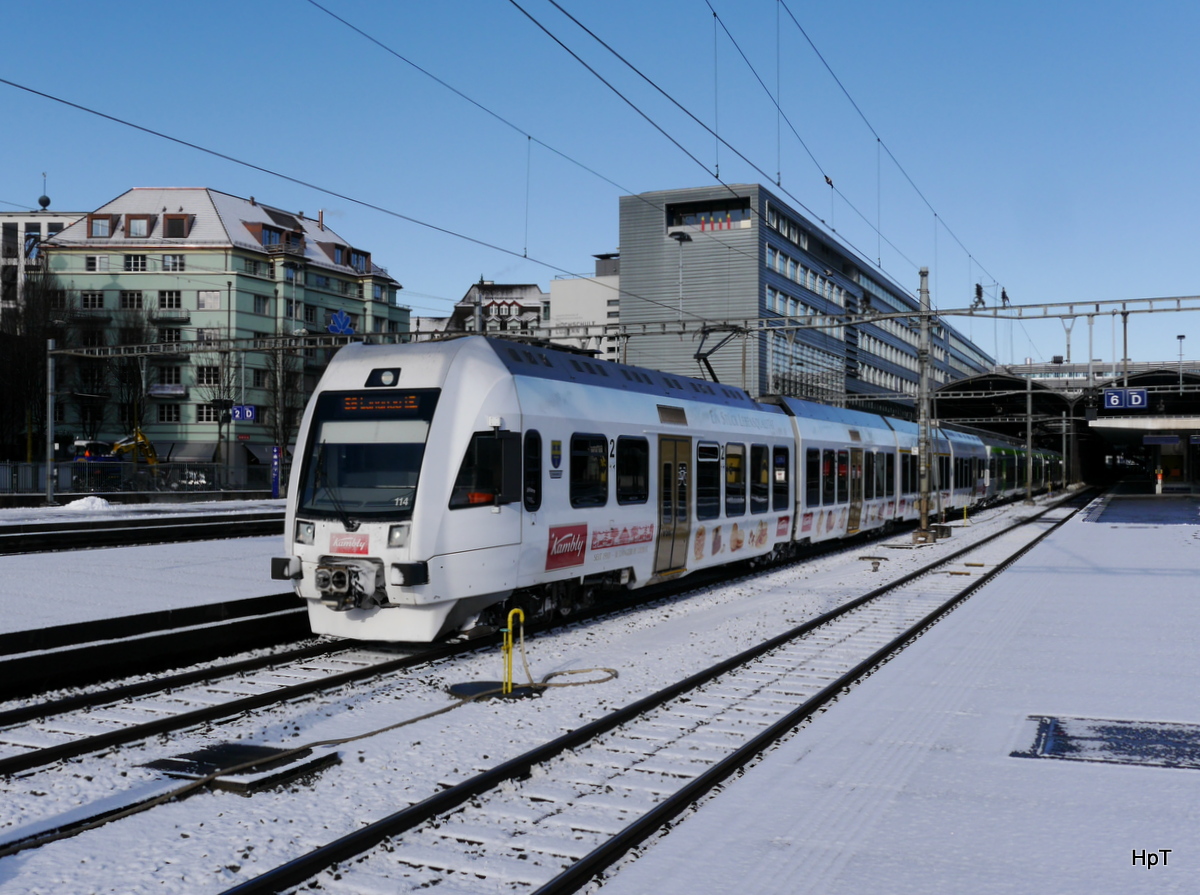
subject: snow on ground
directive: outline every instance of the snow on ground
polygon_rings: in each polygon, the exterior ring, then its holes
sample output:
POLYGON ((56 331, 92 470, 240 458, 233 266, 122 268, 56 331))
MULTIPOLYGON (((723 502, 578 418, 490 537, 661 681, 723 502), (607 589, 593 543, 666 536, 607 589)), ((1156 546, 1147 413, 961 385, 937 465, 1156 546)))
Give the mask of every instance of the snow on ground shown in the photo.
MULTIPOLYGON (((1200 663, 1189 634, 1200 620, 1200 589, 1193 583, 1200 533, 1196 525, 1155 525, 1114 505, 1066 526, 804 730, 627 865, 604 888, 607 895, 696 893, 1029 892, 1193 891, 1200 853, 1193 771, 1010 757, 1028 747, 1030 714, 1200 723, 1195 695, 1200 663), (1172 849, 1167 867, 1134 866, 1131 851, 1172 849)), ((242 797, 216 792, 159 808, 57 844, 0 861, 0 890, 213 893, 405 805, 408 799, 487 767, 812 615, 881 580, 859 556, 884 552, 874 545, 696 593, 610 622, 576 626, 527 644, 533 673, 606 666, 621 670, 616 682, 555 692, 517 704, 479 704, 341 748, 343 763, 307 785, 242 797)), ((238 740, 287 745, 370 730, 445 705, 444 684, 500 676, 499 654, 485 651, 447 676, 436 668, 397 676, 331 707, 315 700, 286 716, 269 712, 216 724, 196 743, 238 740)), ((70 805, 103 799, 112 756, 92 756, 63 769, 62 793, 28 794, 13 780, 0 797, 9 824, 43 816, 51 799, 70 805)), ((889 551, 888 572, 899 572, 963 545, 958 536, 929 548, 889 551)), ((194 567, 171 578, 208 586, 207 544, 192 546, 194 567)), ((975 530, 987 532, 1027 510, 1018 505, 977 517, 975 530)), ((104 589, 119 566, 114 564, 92 576, 104 589)), ((133 748, 118 752, 122 764, 141 761, 133 748)), ((84 566, 103 551, 67 555, 84 566)), ((264 539, 263 557, 278 549, 278 539, 264 539)), ((182 751, 187 743, 143 747, 182 751)))
POLYGON ((1200 775, 1195 770, 1014 757, 1032 746, 1031 714, 1200 724, 1200 658, 1190 637, 1200 626, 1200 530, 1194 501, 1175 501, 1166 519, 1162 499, 1127 504, 1115 500, 1104 513, 1069 523, 799 735, 792 738, 619 873, 604 889, 605 895, 653 892, 660 895, 750 891, 759 895, 863 893, 1194 892, 1200 879, 1200 775), (1170 849, 1165 866, 1133 861, 1135 853, 1170 849))
MULTIPOLYGON (((270 578, 270 557, 283 553, 283 536, 0 556, 0 633, 32 629, 261 596, 287 591, 287 584, 270 578)), ((101 517, 143 518, 168 513, 258 512, 267 509, 282 509, 282 501, 209 502, 192 504, 120 505, 93 496, 59 507, 0 511, 0 525, 34 521, 62 522, 101 517)))
POLYGON ((40 522, 55 523, 119 517, 138 518, 152 518, 157 516, 276 511, 282 511, 287 503, 284 499, 273 500, 172 502, 136 504, 117 503, 92 495, 65 504, 49 507, 0 507, 0 526, 40 522))

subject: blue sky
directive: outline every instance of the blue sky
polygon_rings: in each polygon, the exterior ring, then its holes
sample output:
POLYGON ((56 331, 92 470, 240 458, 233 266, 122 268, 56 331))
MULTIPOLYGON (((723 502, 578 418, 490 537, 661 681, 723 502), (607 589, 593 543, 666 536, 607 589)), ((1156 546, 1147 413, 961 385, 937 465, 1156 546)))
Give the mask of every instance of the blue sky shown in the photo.
MULTIPOLYGON (((241 3, 211 0, 192 5, 133 2, 12 4, 5 11, 4 79, 313 185, 304 186, 0 84, 0 210, 35 207, 45 171, 54 209, 88 211, 135 186, 203 186, 316 215, 390 270, 416 314, 440 314, 477 279, 548 284, 561 272, 591 273, 593 254, 618 250, 618 197, 624 193, 711 184, 716 164, 725 183, 780 181, 790 199, 915 293, 918 266, 930 266, 935 303, 946 308, 969 305, 977 281, 994 302, 1002 286, 1015 304, 1195 295, 1198 112, 1200 5, 1183 2, 849 2, 822 4, 769 0, 558 1, 567 10, 766 173, 765 178, 664 99, 546 0, 517 2, 672 137, 665 137, 507 0, 426 3, 335 0, 241 3), (715 36, 713 9, 779 101, 802 146, 722 29, 715 36), (330 15, 330 11, 493 112, 467 102, 330 15), (406 217, 504 249, 497 250, 416 224, 406 217), (866 124, 824 65, 828 64, 870 124, 866 124), (791 10, 825 62, 788 16, 791 10)), ((962 320, 960 327, 1003 362, 1066 354, 1065 328, 1057 321, 1004 325, 962 320)), ((1181 333, 1187 357, 1200 356, 1200 328, 1193 313, 1131 316, 1129 353, 1134 360, 1177 359, 1181 333)), ((1095 324, 1094 357, 1113 357, 1112 322, 1095 324)), ((1087 357, 1087 324, 1080 318, 1072 332, 1072 360, 1087 357)))

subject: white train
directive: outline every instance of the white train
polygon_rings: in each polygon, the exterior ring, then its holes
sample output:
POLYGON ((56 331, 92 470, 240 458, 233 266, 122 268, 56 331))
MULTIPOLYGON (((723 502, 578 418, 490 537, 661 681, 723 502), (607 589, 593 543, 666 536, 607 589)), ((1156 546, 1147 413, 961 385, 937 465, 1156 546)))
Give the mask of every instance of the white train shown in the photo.
MULTIPOLYGON (((313 632, 367 640, 428 641, 452 632, 499 623, 512 604, 533 614, 566 611, 606 588, 634 588, 716 565, 784 558, 802 544, 884 530, 918 515, 917 424, 783 397, 753 400, 741 389, 505 340, 467 336, 456 340, 395 346, 347 345, 332 360, 303 416, 289 488, 285 556, 272 560, 272 577, 290 580, 308 606, 313 632)), ((942 428, 933 432, 933 510, 948 512, 1023 488, 1023 447, 942 428)), ((1040 489, 1057 477, 1058 455, 1038 451, 1034 483, 1040 489)))

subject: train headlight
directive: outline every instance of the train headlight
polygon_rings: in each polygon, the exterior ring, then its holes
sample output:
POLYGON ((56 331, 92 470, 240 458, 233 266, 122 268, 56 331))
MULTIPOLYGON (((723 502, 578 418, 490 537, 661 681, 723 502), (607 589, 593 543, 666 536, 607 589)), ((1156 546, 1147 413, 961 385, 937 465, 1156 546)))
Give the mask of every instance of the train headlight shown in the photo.
POLYGON ((388 532, 387 546, 392 549, 401 548, 406 545, 409 528, 409 524, 390 525, 388 532))
POLYGON ((301 544, 312 545, 315 541, 315 524, 311 522, 297 520, 295 528, 295 542, 301 544))

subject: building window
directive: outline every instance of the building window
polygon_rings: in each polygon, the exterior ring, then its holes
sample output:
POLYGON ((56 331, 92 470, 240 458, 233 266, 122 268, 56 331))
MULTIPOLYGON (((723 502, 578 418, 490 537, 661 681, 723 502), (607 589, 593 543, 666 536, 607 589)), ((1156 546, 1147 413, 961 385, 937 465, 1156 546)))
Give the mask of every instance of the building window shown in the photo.
POLYGON ((106 255, 88 255, 85 259, 85 267, 87 271, 96 272, 107 271, 109 268, 109 257, 106 255))
POLYGON ((216 290, 204 290, 197 293, 198 299, 197 308, 200 310, 220 310, 220 292, 216 290))
POLYGON ((350 266, 360 273, 365 273, 368 263, 368 255, 362 252, 351 250, 350 255, 350 266))
POLYGON ((98 310, 103 309, 104 305, 103 292, 81 292, 81 308, 84 310, 98 310))
POLYGON ((263 246, 280 245, 282 242, 282 231, 268 227, 263 227, 262 232, 262 242, 263 246))
POLYGON ((90 238, 107 238, 111 236, 112 222, 111 216, 105 215, 97 215, 88 217, 88 234, 90 238))
POLYGON ((317 322, 317 306, 309 304, 304 306, 303 311, 304 323, 315 325, 317 322))
POLYGON ((180 405, 176 404, 158 404, 158 423, 179 423, 181 420, 180 405))
POLYGON ((169 310, 177 310, 182 308, 181 293, 179 290, 163 290, 158 292, 158 305, 160 309, 169 310))
POLYGON ((190 219, 189 215, 182 214, 164 215, 164 236, 167 238, 185 238, 188 234, 188 224, 190 219))
POLYGON ((124 255, 124 270, 127 272, 143 272, 147 269, 146 264, 147 255, 124 255))
POLYGON ((221 332, 220 328, 210 327, 208 328, 198 328, 196 337, 198 342, 210 342, 218 340, 221 336, 221 332))
POLYGON ((338 246, 334 246, 334 260, 336 264, 341 265, 345 264, 345 251, 344 247, 338 246))
POLYGON ((385 299, 384 288, 381 284, 373 284, 372 291, 373 299, 377 301, 382 301, 385 299))
POLYGON ((143 296, 141 291, 121 291, 120 296, 120 308, 123 310, 135 310, 142 309, 143 305, 143 296))
POLYGON ((158 373, 158 383, 168 385, 180 385, 182 381, 181 376, 181 367, 177 365, 166 366, 160 367, 158 373))
POLYGON ((263 389, 269 387, 268 371, 261 368, 254 368, 252 371, 252 387, 258 389, 263 389))
POLYGON ((314 287, 328 290, 330 286, 330 279, 327 275, 315 274, 312 277, 312 284, 314 287))
POLYGON ((196 384, 200 386, 215 386, 220 384, 220 366, 196 366, 196 384))
POLYGON ((219 410, 212 404, 197 404, 197 422, 202 423, 218 423, 220 414, 219 410))
POLYGON ((145 238, 149 235, 150 221, 147 216, 128 216, 126 220, 126 236, 129 238, 145 238))
POLYGON ((162 343, 177 343, 181 341, 182 330, 178 328, 159 328, 159 341, 162 343))
POLYGON ((177 272, 185 270, 185 256, 181 254, 167 254, 162 256, 162 270, 165 272, 177 272))
POLYGON ((254 314, 265 315, 268 313, 268 299, 266 296, 256 295, 253 297, 254 303, 254 314))

